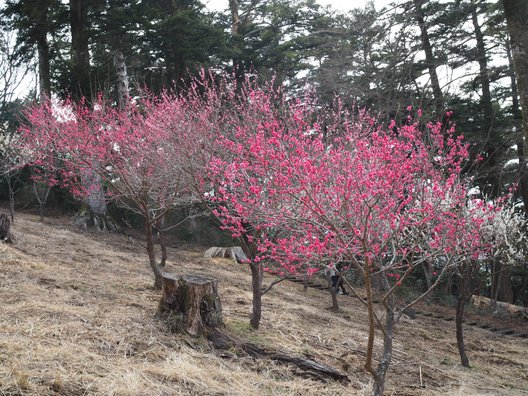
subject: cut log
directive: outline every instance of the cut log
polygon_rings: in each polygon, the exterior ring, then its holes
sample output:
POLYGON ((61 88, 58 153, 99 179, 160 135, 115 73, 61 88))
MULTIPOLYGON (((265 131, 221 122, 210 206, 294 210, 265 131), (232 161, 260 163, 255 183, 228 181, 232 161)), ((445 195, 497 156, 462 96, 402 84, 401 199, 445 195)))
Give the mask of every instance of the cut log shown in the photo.
POLYGON ((218 293, 218 280, 197 275, 190 275, 178 276, 174 274, 164 272, 162 275, 162 295, 158 310, 158 314, 169 323, 171 330, 179 332, 185 332, 193 336, 206 335, 210 331, 219 327, 223 326, 221 302, 218 293))
POLYGON ((280 363, 291 364, 301 369, 304 374, 318 380, 325 381, 329 379, 340 381, 349 381, 348 376, 331 367, 309 359, 288 355, 283 353, 262 348, 252 343, 245 342, 227 333, 219 331, 214 331, 209 334, 208 338, 216 349, 223 350, 228 350, 239 349, 243 351, 253 358, 267 358, 280 363))
POLYGON ((204 257, 210 259, 217 257, 222 258, 232 258, 236 262, 242 262, 248 259, 240 246, 233 246, 231 247, 211 247, 204 253, 204 257))
POLYGON ((0 241, 7 243, 11 243, 12 242, 10 230, 10 220, 7 214, 5 213, 0 213, 0 241))

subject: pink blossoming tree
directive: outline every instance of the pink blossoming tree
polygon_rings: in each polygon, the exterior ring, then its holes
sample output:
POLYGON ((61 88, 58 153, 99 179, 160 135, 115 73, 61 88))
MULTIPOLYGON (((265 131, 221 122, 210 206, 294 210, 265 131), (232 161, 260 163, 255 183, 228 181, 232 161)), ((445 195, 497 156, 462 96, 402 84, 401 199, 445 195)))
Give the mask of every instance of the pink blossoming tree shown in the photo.
POLYGON ((271 260, 291 274, 320 271, 322 263, 343 261, 352 262, 364 279, 369 330, 365 368, 374 378, 373 394, 382 394, 386 375, 392 356, 393 327, 407 306, 398 314, 393 294, 405 279, 424 261, 440 261, 442 267, 440 275, 428 291, 408 305, 412 305, 438 285, 445 273, 468 260, 477 258, 478 252, 488 248, 480 241, 479 228, 486 218, 467 208, 467 186, 461 176, 461 166, 468 158, 467 147, 453 129, 443 132, 440 125, 430 124, 424 132, 413 122, 394 131, 394 125, 383 128, 364 112, 351 117, 341 108, 319 123, 313 121, 311 101, 278 102, 267 92, 251 92, 251 112, 257 107, 265 116, 237 128, 233 136, 220 138, 219 142, 230 155, 227 160, 219 157, 211 163, 211 171, 215 179, 221 181, 215 191, 215 199, 222 203, 216 213, 235 236, 243 235, 256 246, 252 262, 271 260), (376 326, 380 326, 383 337, 383 350, 374 369, 376 326), (384 325, 375 313, 374 302, 377 293, 385 309, 384 325), (374 279, 380 286, 378 291, 373 287, 374 279))
POLYGON ((87 171, 95 170, 97 177, 103 181, 106 197, 139 214, 143 218, 149 262, 155 276, 155 288, 161 288, 161 268, 167 259, 162 237, 162 256, 159 262, 156 256, 153 229, 161 230, 161 224, 168 211, 183 205, 188 205, 196 200, 190 188, 187 160, 197 151, 199 139, 197 130, 203 131, 203 127, 191 112, 189 102, 170 93, 158 98, 147 97, 122 109, 113 108, 102 98, 90 107, 67 102, 53 107, 49 101, 31 108, 26 112, 29 123, 21 130, 24 151, 30 154, 27 162, 58 174, 57 180, 48 180, 54 183, 59 182, 77 197, 92 197, 94 192, 86 190, 86 185, 97 185, 93 183, 86 183, 87 171))

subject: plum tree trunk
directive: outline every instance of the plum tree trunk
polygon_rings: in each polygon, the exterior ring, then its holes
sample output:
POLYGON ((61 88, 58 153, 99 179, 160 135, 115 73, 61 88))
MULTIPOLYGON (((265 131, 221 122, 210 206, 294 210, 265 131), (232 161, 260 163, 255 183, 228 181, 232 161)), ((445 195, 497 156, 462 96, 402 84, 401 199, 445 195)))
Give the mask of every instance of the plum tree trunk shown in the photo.
POLYGON ((206 335, 211 331, 223 326, 221 302, 218 293, 218 282, 216 279, 193 275, 178 276, 170 273, 162 273, 162 295, 158 311, 159 316, 167 320, 172 331, 185 332, 193 336, 206 335))
POLYGON ((465 351, 465 347, 463 331, 463 325, 464 311, 466 299, 466 295, 467 291, 466 281, 463 276, 458 276, 457 282, 458 286, 457 300, 456 305, 456 313, 455 318, 456 330, 457 346, 458 348, 462 366, 469 367, 469 360, 465 351))
MULTIPOLYGON (((383 347, 383 352, 373 377, 374 382, 372 392, 372 396, 382 396, 384 393, 384 389, 386 377, 392 359, 393 349, 393 337, 395 321, 395 305, 394 296, 391 292, 384 302, 386 314, 383 347)), ((385 274, 382 274, 382 285, 384 292, 388 292, 391 287, 385 274)))
POLYGON ((252 262, 250 266, 252 277, 252 290, 253 294, 252 305, 252 315, 250 320, 250 324, 254 329, 258 329, 259 327, 262 315, 262 289, 263 273, 263 269, 261 264, 252 262))

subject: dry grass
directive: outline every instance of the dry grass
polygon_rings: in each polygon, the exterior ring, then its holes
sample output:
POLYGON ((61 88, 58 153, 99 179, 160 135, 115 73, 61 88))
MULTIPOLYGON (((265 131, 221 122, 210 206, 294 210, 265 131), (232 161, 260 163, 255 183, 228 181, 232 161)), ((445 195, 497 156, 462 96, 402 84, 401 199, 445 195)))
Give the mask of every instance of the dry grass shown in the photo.
MULTIPOLYGON (((89 232, 81 233, 64 218, 47 219, 43 225, 32 215, 20 214, 13 228, 16 246, 0 245, 0 395, 74 395, 93 394, 116 395, 363 395, 368 388, 369 377, 362 368, 366 341, 366 318, 363 307, 355 299, 340 296, 343 309, 339 314, 328 312, 329 296, 314 290, 303 293, 302 286, 282 282, 264 298, 262 330, 255 332, 247 326, 251 307, 250 276, 245 266, 234 264, 229 260, 205 260, 200 249, 170 249, 168 270, 178 273, 201 273, 218 277, 227 328, 249 341, 318 360, 348 373, 351 383, 320 382, 300 376, 295 368, 263 360, 255 360, 238 351, 213 351, 207 341, 170 333, 155 317, 159 294, 151 288, 152 281, 143 250, 137 244, 129 245, 125 236, 89 232)), ((528 339, 497 336, 485 330, 467 328, 467 347, 473 368, 464 369, 458 364, 453 324, 430 318, 419 318, 414 321, 407 320, 396 329, 395 351, 387 385, 387 395, 528 395, 528 339)))

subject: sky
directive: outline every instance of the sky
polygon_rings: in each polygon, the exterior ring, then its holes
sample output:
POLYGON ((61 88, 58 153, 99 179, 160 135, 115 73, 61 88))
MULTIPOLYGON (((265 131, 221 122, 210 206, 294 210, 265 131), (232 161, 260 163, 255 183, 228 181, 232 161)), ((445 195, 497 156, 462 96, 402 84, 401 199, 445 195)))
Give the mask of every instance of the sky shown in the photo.
MULTIPOLYGON (((316 0, 316 2, 324 6, 329 5, 334 9, 342 11, 347 11, 354 8, 363 8, 367 4, 368 0, 316 0)), ((209 9, 216 10, 224 10, 228 8, 229 0, 203 0, 203 1, 209 9)), ((377 10, 389 3, 393 0, 374 0, 375 5, 377 10)))

